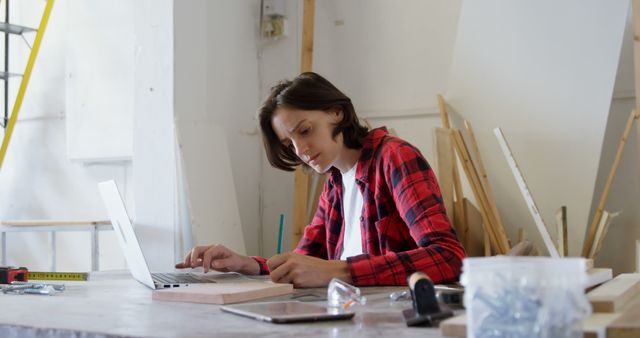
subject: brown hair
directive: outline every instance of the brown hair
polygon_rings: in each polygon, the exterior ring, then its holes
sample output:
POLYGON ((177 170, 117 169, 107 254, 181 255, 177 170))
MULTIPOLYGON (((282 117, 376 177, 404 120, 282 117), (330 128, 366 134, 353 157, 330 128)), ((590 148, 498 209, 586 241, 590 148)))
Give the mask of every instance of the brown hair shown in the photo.
POLYGON ((344 143, 347 148, 356 149, 362 148, 364 139, 368 133, 368 128, 360 124, 350 99, 326 79, 314 72, 304 72, 292 80, 284 80, 277 83, 272 87, 269 95, 258 110, 263 142, 268 160, 272 166, 287 171, 293 171, 297 165, 307 166, 295 153, 291 148, 284 146, 277 136, 272 126, 272 117, 278 107, 288 107, 303 110, 321 110, 327 112, 340 108, 343 113, 343 119, 335 127, 332 134, 334 138, 342 132, 344 143))

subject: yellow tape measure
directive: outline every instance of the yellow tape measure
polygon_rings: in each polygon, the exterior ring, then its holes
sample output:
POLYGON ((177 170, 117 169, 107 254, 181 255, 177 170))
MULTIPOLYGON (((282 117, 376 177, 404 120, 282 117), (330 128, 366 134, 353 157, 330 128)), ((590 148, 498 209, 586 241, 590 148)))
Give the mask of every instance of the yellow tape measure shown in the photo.
POLYGON ((57 280, 80 281, 87 281, 90 273, 76 272, 42 272, 28 271, 27 278, 29 280, 57 280))

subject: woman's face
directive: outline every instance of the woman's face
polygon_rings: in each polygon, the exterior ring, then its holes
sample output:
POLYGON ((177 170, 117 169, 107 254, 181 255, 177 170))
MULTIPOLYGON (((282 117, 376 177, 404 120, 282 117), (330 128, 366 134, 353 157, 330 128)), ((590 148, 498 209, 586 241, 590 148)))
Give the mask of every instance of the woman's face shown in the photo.
POLYGON ((324 173, 341 161, 341 156, 345 148, 342 134, 337 135, 334 140, 332 135, 335 125, 341 121, 343 113, 339 110, 328 112, 317 110, 302 110, 286 107, 279 107, 275 111, 271 121, 273 129, 283 145, 290 147, 302 161, 319 173, 324 173))

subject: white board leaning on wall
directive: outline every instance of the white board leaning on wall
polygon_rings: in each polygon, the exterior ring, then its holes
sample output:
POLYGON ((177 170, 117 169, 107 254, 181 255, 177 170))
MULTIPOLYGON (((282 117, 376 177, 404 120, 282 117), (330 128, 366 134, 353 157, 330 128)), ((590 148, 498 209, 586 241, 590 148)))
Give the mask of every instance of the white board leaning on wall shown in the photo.
POLYGON ((193 245, 222 244, 240 254, 247 254, 243 235, 232 170, 225 132, 223 128, 211 122, 203 121, 176 121, 176 133, 178 142, 179 160, 181 164, 193 239, 193 245))

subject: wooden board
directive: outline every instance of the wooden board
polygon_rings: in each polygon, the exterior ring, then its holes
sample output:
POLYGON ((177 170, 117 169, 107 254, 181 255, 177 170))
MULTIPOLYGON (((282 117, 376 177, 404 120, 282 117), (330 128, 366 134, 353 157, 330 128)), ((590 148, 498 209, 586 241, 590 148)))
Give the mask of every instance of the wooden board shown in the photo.
POLYGON ((234 180, 234 172, 230 161, 230 157, 225 130, 222 126, 210 121, 190 121, 176 120, 175 129, 178 146, 178 157, 181 164, 186 194, 194 245, 207 245, 213 243, 222 243, 229 248, 241 254, 245 254, 246 250, 234 180))
POLYGON ((466 314, 463 314, 447 319, 440 323, 439 329, 442 336, 453 337, 466 337, 466 327, 467 321, 466 314))
POLYGON ((636 296, 636 300, 626 308, 618 318, 608 325, 607 330, 607 338, 636 338, 640 337, 640 302, 636 296))
POLYGON ((613 278, 612 274, 612 269, 608 268, 592 268, 587 271, 588 275, 587 284, 584 289, 589 289, 593 287, 597 286, 612 279, 613 278))
POLYGON ((466 238, 466 244, 465 249, 468 257, 484 256, 484 245, 485 232, 482 220, 482 214, 468 199, 464 198, 463 202, 468 226, 468 232, 466 238))
POLYGON ((557 238, 556 236, 557 247, 559 254, 563 257, 568 256, 568 246, 567 221, 566 206, 562 206, 556 213, 556 230, 557 238))
MULTIPOLYGON (((435 128, 434 133, 434 140, 436 159, 436 163, 438 183, 440 187, 447 214, 452 222, 453 222, 454 202, 454 181, 453 166, 454 156, 450 133, 450 129, 439 128, 435 128)), ((460 237, 461 242, 465 245, 462 238, 458 224, 454 223, 454 227, 460 237)))
POLYGON ((626 144, 634 121, 638 118, 638 114, 634 109, 630 114, 621 139, 610 171, 601 196, 593 219, 591 224, 587 230, 587 236, 583 245, 582 256, 587 257, 590 253, 594 244, 594 240, 597 228, 600 223, 606 202, 615 176, 626 144))
POLYGON ((289 294, 293 292, 293 284, 278 284, 266 281, 247 281, 249 282, 229 283, 214 283, 194 284, 184 287, 157 290, 153 291, 152 300, 196 303, 219 304, 229 304, 264 298, 289 294))
POLYGON ((547 228, 534 201, 531 193, 518 166, 506 140, 500 128, 496 128, 494 131, 499 144, 510 167, 520 190, 525 200, 531 214, 534 219, 537 228, 543 240, 545 246, 551 257, 557 258, 560 257, 559 253, 552 241, 547 228))
POLYGON ((640 274, 625 273, 617 276, 613 279, 599 286, 588 293, 588 298, 592 306, 594 312, 604 312, 609 313, 618 311, 631 300, 632 300, 635 295, 640 294, 640 274))
POLYGON ((620 214, 618 213, 612 214, 604 210, 601 219, 600 223, 598 226, 595 238, 589 254, 589 258, 596 259, 600 251, 605 238, 609 228, 614 218, 620 214))

